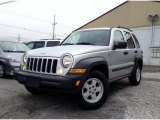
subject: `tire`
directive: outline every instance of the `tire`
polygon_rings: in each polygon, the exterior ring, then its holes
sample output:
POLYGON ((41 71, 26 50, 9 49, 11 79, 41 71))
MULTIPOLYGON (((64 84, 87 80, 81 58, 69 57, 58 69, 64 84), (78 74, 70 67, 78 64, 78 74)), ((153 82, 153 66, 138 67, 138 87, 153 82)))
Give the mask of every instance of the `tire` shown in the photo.
POLYGON ((26 86, 25 85, 26 90, 34 95, 40 95, 44 93, 45 92, 37 88, 26 86))
POLYGON ((132 74, 129 78, 129 83, 134 86, 138 86, 140 84, 141 80, 141 69, 139 65, 135 65, 137 66, 135 67, 132 74))
POLYGON ((3 64, 1 62, 0 65, 0 78, 3 78, 5 75, 5 69, 3 64))
POLYGON ((83 84, 81 89, 78 94, 78 100, 80 107, 84 109, 91 110, 96 109, 102 106, 105 102, 108 96, 109 88, 107 79, 104 75, 104 74, 98 71, 92 71, 87 79, 83 84))

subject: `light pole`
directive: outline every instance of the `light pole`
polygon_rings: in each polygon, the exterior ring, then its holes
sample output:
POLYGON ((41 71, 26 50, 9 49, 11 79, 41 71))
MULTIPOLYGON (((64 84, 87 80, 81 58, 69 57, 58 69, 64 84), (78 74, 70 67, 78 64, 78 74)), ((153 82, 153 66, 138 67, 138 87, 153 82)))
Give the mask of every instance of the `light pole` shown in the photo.
POLYGON ((16 2, 16 0, 11 0, 9 1, 8 1, 0 3, 0 5, 2 5, 7 4, 12 2, 16 2))

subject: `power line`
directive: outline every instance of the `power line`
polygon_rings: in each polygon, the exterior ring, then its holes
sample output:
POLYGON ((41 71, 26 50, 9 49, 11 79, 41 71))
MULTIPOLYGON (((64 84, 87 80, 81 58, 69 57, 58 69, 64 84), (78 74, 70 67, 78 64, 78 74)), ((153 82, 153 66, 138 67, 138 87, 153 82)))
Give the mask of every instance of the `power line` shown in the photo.
MULTIPOLYGON (((23 14, 21 14, 9 11, 3 10, 4 11, 8 13, 9 14, 13 14, 17 16, 25 17, 25 18, 34 20, 45 23, 50 24, 52 24, 52 21, 42 19, 30 16, 23 14)), ((70 29, 75 29, 75 28, 67 25, 61 24, 63 23, 58 23, 58 26, 60 26, 70 29)))
MULTIPOLYGON (((19 34, 8 33, 4 32, 0 32, 0 34, 3 34, 1 35, 0 36, 7 36, 16 37, 17 39, 18 35, 19 34)), ((21 38, 32 39, 38 39, 40 38, 32 37, 26 37, 26 36, 21 34, 21 38)))
POLYGON ((31 29, 21 27, 10 25, 0 23, 1 27, 2 26, 13 28, 24 30, 37 33, 45 34, 52 35, 51 33, 47 33, 38 31, 30 30, 31 29))
MULTIPOLYGON (((17 33, 18 34, 14 33, 5 32, 0 30, 0 34, 3 34, 1 33, 6 34, 12 36, 17 36, 19 34, 17 33)), ((66 37, 66 35, 58 34, 57 33, 55 37, 58 36, 61 38, 61 37, 64 38, 66 37)), ((36 38, 35 36, 34 39, 40 39, 38 37, 36 38)), ((24 35, 20 34, 22 35, 20 36, 26 36, 24 35)), ((28 38, 28 37, 27 36, 27 38, 28 38)), ((33 38, 33 37, 32 36, 32 38, 33 38)))

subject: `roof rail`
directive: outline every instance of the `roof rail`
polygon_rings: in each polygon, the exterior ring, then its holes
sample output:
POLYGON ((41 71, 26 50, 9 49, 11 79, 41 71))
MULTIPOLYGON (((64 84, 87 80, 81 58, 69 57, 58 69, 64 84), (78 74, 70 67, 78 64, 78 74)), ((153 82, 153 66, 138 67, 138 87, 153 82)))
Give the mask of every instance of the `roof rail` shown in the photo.
POLYGON ((39 39, 42 40, 62 40, 58 38, 53 39, 53 38, 49 39, 39 39))
POLYGON ((132 30, 128 28, 120 26, 117 26, 117 28, 123 28, 128 30, 132 32, 132 30))

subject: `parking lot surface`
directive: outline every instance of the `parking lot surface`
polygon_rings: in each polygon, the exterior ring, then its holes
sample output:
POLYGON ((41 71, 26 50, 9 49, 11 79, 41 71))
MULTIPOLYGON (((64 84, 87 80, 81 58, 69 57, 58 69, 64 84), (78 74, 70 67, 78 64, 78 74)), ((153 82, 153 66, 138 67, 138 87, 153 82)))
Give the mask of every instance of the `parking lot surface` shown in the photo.
MULTIPOLYGON (((52 119, 61 118, 65 119, 70 118, 80 119, 81 118, 88 119, 92 118, 97 119, 105 118, 103 119, 112 118, 140 118, 160 118, 160 78, 156 77, 150 78, 149 72, 144 72, 142 80, 140 86, 130 86, 127 78, 126 79, 112 83, 110 86, 110 94, 108 99, 104 105, 100 109, 87 111, 81 109, 77 106, 74 98, 70 96, 66 95, 57 95, 50 93, 43 95, 33 95, 27 92, 24 87, 11 77, 7 77, 0 80, 0 118, 38 118, 50 118, 52 119)), ((156 74, 159 75, 158 71, 156 74)))

